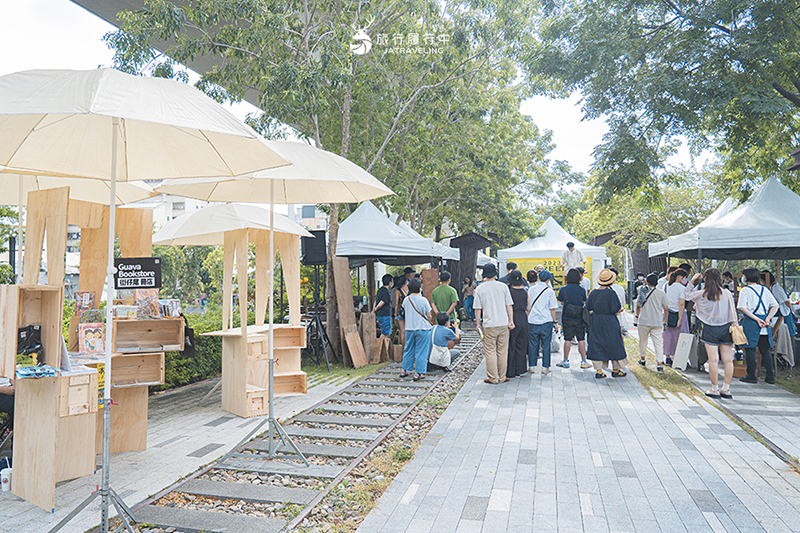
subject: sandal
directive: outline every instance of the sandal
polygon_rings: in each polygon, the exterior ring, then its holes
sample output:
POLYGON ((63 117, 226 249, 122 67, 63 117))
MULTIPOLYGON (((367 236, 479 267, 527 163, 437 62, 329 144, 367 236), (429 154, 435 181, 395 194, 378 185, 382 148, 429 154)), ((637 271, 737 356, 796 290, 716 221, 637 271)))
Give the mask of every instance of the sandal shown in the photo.
POLYGON ((408 372, 402 371, 399 375, 400 378, 406 378, 410 376, 410 374, 408 372))
POLYGON ((422 377, 420 374, 416 373, 415 372, 412 380, 415 381, 419 381, 423 378, 422 377))

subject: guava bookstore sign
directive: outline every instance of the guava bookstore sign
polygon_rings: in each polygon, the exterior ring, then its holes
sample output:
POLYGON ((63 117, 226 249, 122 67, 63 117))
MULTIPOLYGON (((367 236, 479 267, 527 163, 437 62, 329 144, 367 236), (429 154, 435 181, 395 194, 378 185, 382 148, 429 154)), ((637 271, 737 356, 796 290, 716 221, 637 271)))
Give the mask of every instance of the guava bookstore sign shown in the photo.
POLYGON ((161 261, 159 257, 143 257, 139 258, 115 258, 115 266, 114 283, 115 289, 159 288, 160 288, 162 283, 161 261))

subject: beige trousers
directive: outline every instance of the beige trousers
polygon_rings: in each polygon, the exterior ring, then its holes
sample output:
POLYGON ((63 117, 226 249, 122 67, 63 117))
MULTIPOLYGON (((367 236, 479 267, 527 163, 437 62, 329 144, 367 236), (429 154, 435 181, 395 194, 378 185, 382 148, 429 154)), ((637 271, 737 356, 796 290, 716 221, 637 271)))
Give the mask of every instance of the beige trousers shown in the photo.
POLYGON ((508 348, 510 331, 507 325, 499 327, 493 327, 483 328, 484 336, 484 353, 486 361, 487 377, 491 382, 496 384, 502 382, 506 379, 508 348))
POLYGON ((645 326, 639 325, 638 328, 639 342, 638 346, 640 359, 645 359, 648 341, 648 338, 652 338, 655 350, 655 356, 658 364, 664 364, 663 339, 663 326, 645 326))
MULTIPOLYGON (((627 366, 627 358, 620 360, 615 360, 611 361, 613 370, 624 370, 627 366)), ((602 369, 607 369, 609 361, 594 361, 593 359, 592 364, 596 372, 602 369)))

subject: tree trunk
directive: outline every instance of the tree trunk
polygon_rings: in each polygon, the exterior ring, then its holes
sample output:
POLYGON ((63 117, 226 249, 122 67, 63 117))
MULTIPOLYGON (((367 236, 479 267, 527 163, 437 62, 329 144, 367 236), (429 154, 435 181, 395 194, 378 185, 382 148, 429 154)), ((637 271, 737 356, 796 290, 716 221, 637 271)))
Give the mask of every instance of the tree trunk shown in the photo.
POLYGON ((375 260, 367 260, 366 263, 367 291, 368 299, 368 303, 370 312, 375 304, 376 285, 375 272, 375 260))
POLYGON ((334 287, 333 260, 336 254, 336 245, 339 226, 338 219, 339 203, 330 204, 330 210, 328 232, 327 264, 326 275, 326 289, 325 293, 327 329, 330 340, 336 350, 339 346, 339 323, 337 314, 338 313, 334 287))

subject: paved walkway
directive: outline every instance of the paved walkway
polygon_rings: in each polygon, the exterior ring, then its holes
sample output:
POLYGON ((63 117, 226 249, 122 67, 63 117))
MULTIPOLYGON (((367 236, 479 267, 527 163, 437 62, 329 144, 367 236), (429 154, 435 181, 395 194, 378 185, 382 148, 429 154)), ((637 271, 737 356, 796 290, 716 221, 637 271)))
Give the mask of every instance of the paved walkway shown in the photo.
POLYGON ((485 365, 478 368, 425 439, 413 459, 396 478, 360 527, 358 533, 494 532, 603 532, 780 533, 800 530, 800 476, 710 403, 685 397, 650 395, 633 376, 595 380, 592 370, 580 370, 575 363, 570 369, 554 368, 553 375, 530 374, 501 385, 484 384, 485 365))
MULTIPOLYGON (((201 404, 199 402, 218 380, 213 380, 150 397, 148 417, 148 449, 143 451, 111 454, 111 485, 130 507, 136 504, 223 455, 249 433, 264 417, 244 419, 221 410, 221 387, 201 404)), ((0 492, 0 532, 29 533, 42 533, 57 523, 89 495, 101 481, 99 469, 96 474, 57 484, 55 512, 51 514, 7 492, 0 492)), ((355 381, 349 378, 324 381, 323 377, 309 380, 308 394, 281 397, 276 400, 275 414, 278 419, 289 418, 355 381)), ((81 533, 100 523, 100 504, 98 499, 61 531, 81 533)))

